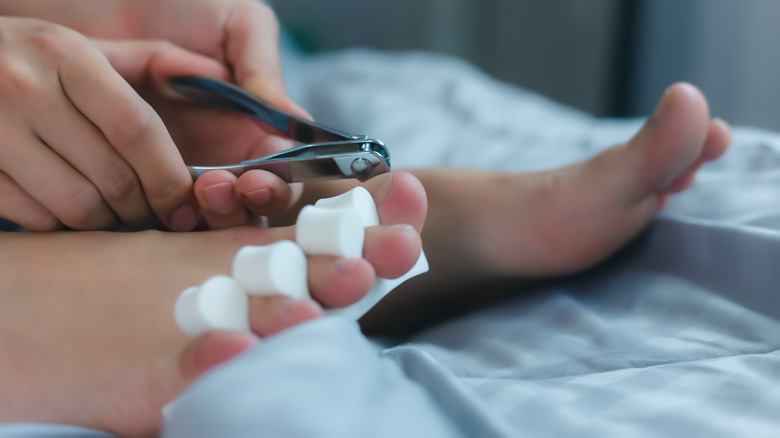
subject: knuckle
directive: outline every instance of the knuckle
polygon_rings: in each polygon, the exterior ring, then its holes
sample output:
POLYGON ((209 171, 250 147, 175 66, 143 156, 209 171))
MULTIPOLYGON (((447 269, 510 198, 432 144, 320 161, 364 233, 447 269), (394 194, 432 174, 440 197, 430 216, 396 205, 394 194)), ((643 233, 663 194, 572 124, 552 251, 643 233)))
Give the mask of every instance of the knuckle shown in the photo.
POLYGON ((77 62, 81 62, 90 51, 95 51, 96 49, 87 43, 84 37, 74 31, 63 26, 47 23, 43 23, 35 29, 28 37, 29 43, 37 54, 44 69, 48 71, 55 71, 59 69, 62 64, 67 64, 69 60, 77 62))
POLYGON ((115 115, 115 119, 116 123, 112 123, 104 128, 104 133, 111 143, 120 148, 127 149, 131 149, 137 145, 143 144, 151 140, 157 128, 155 121, 156 114, 150 106, 144 102, 130 101, 119 106, 115 115))
POLYGON ((139 181, 136 174, 128 164, 123 161, 117 161, 105 169, 103 177, 103 185, 101 188, 101 192, 106 200, 119 202, 127 200, 137 193, 139 189, 139 181))
POLYGON ((33 47, 43 54, 58 58, 64 55, 70 51, 75 40, 76 33, 64 27, 58 25, 46 23, 46 24, 41 23, 29 36, 29 40, 33 47))
POLYGON ((66 225, 74 229, 91 229, 104 228, 110 220, 104 217, 105 211, 102 198, 96 188, 90 185, 83 185, 77 189, 69 196, 64 200, 67 208, 59 214, 61 221, 66 225))
POLYGON ((79 36, 76 32, 61 26, 36 20, 28 20, 30 24, 22 35, 4 35, 2 39, 14 44, 4 44, 0 58, 0 74, 4 78, 0 86, 4 96, 22 98, 26 100, 40 99, 49 96, 51 92, 51 79, 56 76, 60 63, 77 48, 85 45, 74 44, 79 36))
POLYGON ((3 77, 2 86, 3 94, 6 98, 13 99, 22 99, 25 101, 36 101, 47 95, 41 82, 35 74, 32 68, 29 64, 17 62, 12 59, 7 62, 3 62, 0 66, 0 73, 3 77))

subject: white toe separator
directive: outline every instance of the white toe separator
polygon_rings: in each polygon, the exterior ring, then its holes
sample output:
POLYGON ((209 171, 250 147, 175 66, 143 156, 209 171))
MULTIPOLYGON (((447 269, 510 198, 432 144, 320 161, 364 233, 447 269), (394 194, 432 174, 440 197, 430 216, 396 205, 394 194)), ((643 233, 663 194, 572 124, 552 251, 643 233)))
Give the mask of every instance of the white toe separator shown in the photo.
POLYGON ((307 205, 300 211, 296 223, 296 240, 305 253, 311 255, 332 255, 350 258, 361 258, 365 234, 362 219, 359 212, 353 208, 327 208, 307 205))
MULTIPOLYGON (((413 277, 428 271, 429 267, 425 255, 422 251, 416 263, 407 273, 396 279, 377 278, 372 288, 361 300, 347 307, 329 310, 325 312, 330 315, 338 315, 356 321, 366 313, 391 291, 400 284, 413 277)), ((358 211, 362 219, 363 227, 375 226, 380 224, 376 205, 370 193, 364 187, 357 187, 347 192, 335 197, 321 199, 316 202, 315 207, 339 209, 345 208, 358 211)))
MULTIPOLYGON (((221 275, 210 278, 198 287, 190 287, 181 293, 175 305, 175 318, 182 330, 191 337, 197 337, 209 331, 221 329, 242 332, 250 332, 249 313, 249 295, 286 295, 296 299, 309 299, 306 254, 314 255, 323 254, 354 258, 362 257, 366 227, 380 225, 375 203, 369 192, 361 186, 338 196, 321 199, 314 205, 305 206, 299 214, 296 224, 296 242, 281 241, 265 246, 245 246, 237 252, 232 265, 232 277, 221 275)), ((343 308, 328 310, 326 314, 337 315, 357 321, 393 289, 408 279, 428 271, 429 267, 425 255, 422 251, 416 263, 405 275, 395 279, 377 278, 372 288, 364 298, 352 305, 343 308)))
POLYGON ((246 246, 240 249, 235 256, 232 267, 232 275, 248 294, 258 296, 285 295, 299 300, 309 298, 307 275, 307 259, 302 249, 295 242, 288 240, 282 240, 266 246, 246 246))
POLYGON ((175 318, 181 329, 189 336, 196 337, 213 330, 228 330, 240 332, 249 332, 249 303, 247 294, 243 289, 233 278, 223 275, 219 275, 206 280, 200 287, 190 287, 180 294, 175 305, 175 318))
POLYGON ((328 198, 322 198, 315 203, 315 207, 328 208, 352 208, 358 211, 364 227, 376 226, 380 224, 376 205, 370 193, 365 188, 358 186, 349 191, 337 196, 328 198))

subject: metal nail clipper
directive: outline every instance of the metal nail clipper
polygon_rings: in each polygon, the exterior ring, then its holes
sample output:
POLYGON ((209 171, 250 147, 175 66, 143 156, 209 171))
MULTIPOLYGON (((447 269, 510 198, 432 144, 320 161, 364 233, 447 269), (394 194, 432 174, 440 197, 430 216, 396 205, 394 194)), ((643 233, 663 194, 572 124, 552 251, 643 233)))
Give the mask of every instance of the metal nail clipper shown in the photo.
POLYGON ((170 85, 174 91, 197 102, 252 117, 264 127, 271 127, 280 134, 295 141, 297 146, 277 153, 231 165, 219 166, 187 166, 194 180, 208 170, 226 170, 236 175, 240 175, 249 170, 260 169, 274 173, 288 183, 353 178, 363 181, 390 171, 390 157, 387 148, 379 141, 366 136, 350 135, 271 107, 248 92, 232 84, 215 79, 200 77, 176 77, 169 80, 170 85))

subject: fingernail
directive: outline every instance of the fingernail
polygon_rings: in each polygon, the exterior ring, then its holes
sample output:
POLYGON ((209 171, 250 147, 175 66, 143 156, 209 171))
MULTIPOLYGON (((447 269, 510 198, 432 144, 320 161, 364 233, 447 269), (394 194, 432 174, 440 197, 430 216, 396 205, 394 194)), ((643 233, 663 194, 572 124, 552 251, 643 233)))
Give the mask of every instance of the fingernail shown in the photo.
POLYGON ((250 202, 256 206, 261 206, 266 204, 270 202, 273 195, 272 190, 268 187, 264 187, 264 188, 245 193, 243 194, 250 202))
POLYGON ((208 208, 217 213, 223 214, 231 212, 236 206, 233 184, 225 182, 216 184, 206 187, 203 191, 208 208))
POLYGON ((334 264, 334 268, 337 273, 346 275, 351 274, 355 271, 361 259, 347 258, 343 258, 337 260, 334 264))
POLYGON ((179 231, 186 231, 190 230, 196 226, 199 220, 199 216, 196 208, 189 204, 185 204, 174 212, 170 217, 170 222, 173 229, 179 231))
POLYGON ((391 190, 392 182, 392 173, 389 173, 377 188, 372 192, 372 196, 376 205, 379 206, 388 196, 391 190))

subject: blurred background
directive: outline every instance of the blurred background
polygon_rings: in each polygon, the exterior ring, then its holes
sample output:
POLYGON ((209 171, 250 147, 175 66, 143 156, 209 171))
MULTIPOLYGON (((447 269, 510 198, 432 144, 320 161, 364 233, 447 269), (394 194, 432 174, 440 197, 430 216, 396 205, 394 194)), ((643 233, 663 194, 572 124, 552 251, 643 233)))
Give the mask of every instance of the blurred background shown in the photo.
POLYGON ((733 123, 780 130, 780 1, 776 0, 274 0, 273 5, 286 29, 304 49, 314 52, 359 46, 390 50, 421 50, 443 53, 467 60, 498 79, 515 84, 599 116, 649 116, 659 95, 672 82, 683 80, 696 84, 708 95, 713 114, 733 123))

